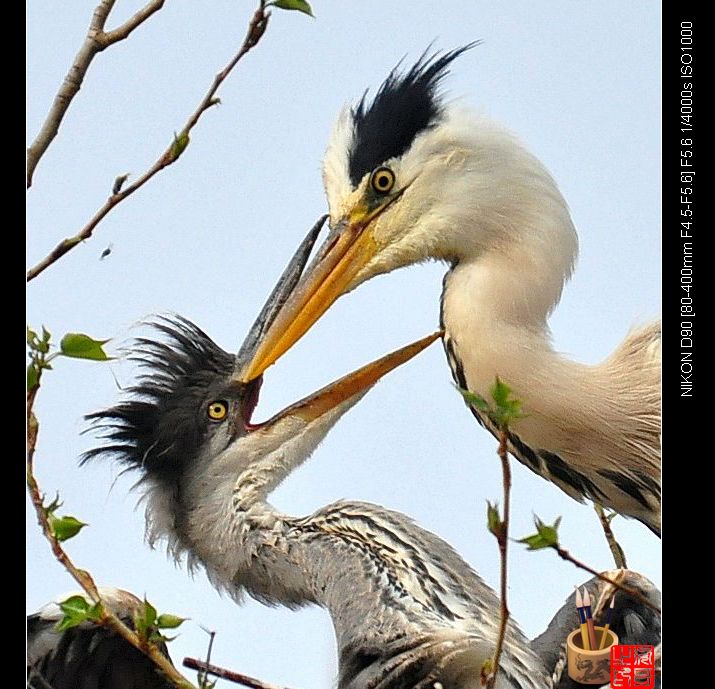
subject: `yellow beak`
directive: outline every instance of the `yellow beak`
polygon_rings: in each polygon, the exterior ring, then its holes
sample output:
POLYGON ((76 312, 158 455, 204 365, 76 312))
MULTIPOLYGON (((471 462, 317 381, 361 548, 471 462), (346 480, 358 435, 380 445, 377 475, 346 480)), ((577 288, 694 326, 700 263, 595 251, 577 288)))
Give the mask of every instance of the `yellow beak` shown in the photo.
POLYGON ((259 425, 261 431, 270 432, 270 427, 287 417, 298 417, 309 423, 350 399, 366 391, 390 371, 414 357, 441 336, 443 332, 439 331, 382 357, 345 376, 283 410, 265 423, 259 425))
POLYGON ((347 218, 331 231, 314 260, 260 342, 252 359, 243 368, 239 375, 239 380, 246 384, 259 376, 293 346, 349 287, 356 276, 378 251, 370 223, 404 192, 404 188, 370 207, 366 204, 359 204, 347 218))

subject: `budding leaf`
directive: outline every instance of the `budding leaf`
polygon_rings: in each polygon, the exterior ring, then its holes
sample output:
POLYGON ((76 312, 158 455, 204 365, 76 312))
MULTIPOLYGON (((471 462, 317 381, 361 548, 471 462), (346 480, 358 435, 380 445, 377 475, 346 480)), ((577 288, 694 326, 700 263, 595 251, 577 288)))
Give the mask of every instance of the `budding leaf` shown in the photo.
POLYGON ((84 334, 78 333, 68 333, 62 339, 60 343, 60 349, 62 354, 69 357, 93 360, 98 361, 105 361, 110 359, 103 349, 103 345, 109 340, 96 340, 84 334))
POLYGON ((58 509, 62 504, 59 499, 59 493, 56 493, 55 499, 47 506, 43 505, 43 509, 48 517, 58 509))
POLYGON ((125 173, 127 174, 120 175, 115 178, 112 189, 112 193, 115 195, 121 191, 122 187, 128 178, 130 173, 125 173))
POLYGON ((48 521, 53 534, 57 540, 61 542, 69 539, 75 536, 87 524, 80 521, 74 517, 70 516, 57 517, 52 511, 48 515, 48 521))
POLYGON ((187 147, 190 141, 190 138, 188 132, 182 132, 178 135, 174 134, 174 140, 171 147, 171 156, 172 160, 178 159, 183 152, 187 147))
POLYGON ((306 14, 312 17, 314 17, 310 4, 305 0, 274 0, 267 4, 286 10, 296 10, 306 14))
POLYGON ((535 550, 558 546, 558 528, 561 521, 561 517, 557 518, 553 525, 547 525, 535 515, 535 524, 538 532, 517 541, 527 545, 529 550, 535 550))
POLYGON ((26 329, 27 345, 32 346, 34 342, 38 340, 38 337, 35 331, 34 331, 28 326, 26 329))
POLYGON ((179 627, 187 618, 183 618, 175 615, 169 614, 162 614, 158 616, 156 622, 156 626, 161 629, 171 629, 179 627))
POLYGON ((490 532, 496 536, 499 536, 503 528, 503 523, 500 517, 497 506, 487 501, 487 525, 490 532))
POLYGON ((495 383, 490 390, 491 396, 495 403, 496 407, 494 414, 495 420, 501 428, 506 427, 514 420, 522 417, 521 402, 516 399, 511 399, 512 389, 500 380, 497 375, 495 383))

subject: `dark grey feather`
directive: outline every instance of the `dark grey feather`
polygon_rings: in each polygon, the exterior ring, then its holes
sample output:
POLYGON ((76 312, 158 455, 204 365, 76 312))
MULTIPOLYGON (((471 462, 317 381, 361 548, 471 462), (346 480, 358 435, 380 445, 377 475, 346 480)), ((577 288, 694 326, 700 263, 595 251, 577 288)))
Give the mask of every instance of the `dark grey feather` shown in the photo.
POLYGON ((158 317, 147 322, 163 339, 137 338, 131 348, 128 359, 139 362, 141 373, 137 382, 128 389, 126 398, 115 406, 87 415, 92 430, 109 443, 83 453, 82 464, 103 455, 111 456, 130 469, 139 469, 165 480, 180 476, 186 463, 195 459, 206 430, 205 416, 201 413, 203 403, 212 398, 224 397, 230 391, 234 397, 239 393, 237 385, 230 382, 235 360, 233 355, 218 347, 206 333, 185 318, 175 317, 158 317))

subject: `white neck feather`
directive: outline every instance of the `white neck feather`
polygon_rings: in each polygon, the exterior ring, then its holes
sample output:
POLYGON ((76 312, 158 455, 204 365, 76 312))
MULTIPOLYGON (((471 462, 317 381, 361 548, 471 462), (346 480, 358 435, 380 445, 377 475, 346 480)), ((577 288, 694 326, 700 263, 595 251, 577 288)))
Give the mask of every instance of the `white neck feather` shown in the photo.
MULTIPOLYGON (((508 384, 522 403, 526 417, 514 423, 514 430, 531 448, 544 448, 601 482, 597 469, 620 470, 628 462, 657 479, 659 399, 658 360, 648 354, 648 347, 658 336, 658 326, 650 326, 633 334, 601 365, 589 366, 567 359, 552 349, 547 319, 560 299, 562 288, 570 276, 577 253, 577 238, 565 201, 543 165, 497 126, 484 122, 466 121, 460 114, 444 132, 459 141, 472 137, 462 148, 471 152, 461 161, 463 187, 460 193, 472 201, 446 200, 444 208, 466 209, 461 216, 448 216, 423 230, 435 236, 434 246, 447 247, 440 256, 436 250, 430 255, 452 261, 455 266, 445 279, 442 316, 447 335, 461 364, 469 389, 487 398, 497 375, 508 384)), ((431 146, 446 146, 445 141, 431 141, 431 146)))

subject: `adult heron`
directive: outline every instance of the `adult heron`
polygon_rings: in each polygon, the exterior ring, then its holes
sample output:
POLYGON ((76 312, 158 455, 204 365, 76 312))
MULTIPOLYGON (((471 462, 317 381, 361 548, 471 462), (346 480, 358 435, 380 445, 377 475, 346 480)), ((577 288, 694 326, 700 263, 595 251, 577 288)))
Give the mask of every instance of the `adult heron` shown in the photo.
MULTIPOLYGON (((438 90, 451 62, 473 44, 447 53, 421 57, 415 65, 401 73, 393 69, 370 102, 365 98, 342 112, 334 128, 323 163, 323 178, 329 206, 331 232, 287 305, 268 332, 251 363, 242 372, 242 380, 251 381, 287 351, 338 298, 374 276, 430 259, 448 263, 440 305, 444 349, 456 384, 487 399, 496 375, 508 384, 522 403, 525 416, 512 424, 508 449, 518 460, 580 502, 587 498, 638 520, 660 535, 660 322, 633 329, 611 355, 598 365, 587 365, 567 359, 552 348, 548 321, 574 268, 578 240, 565 200, 547 169, 509 132, 482 116, 444 102, 438 90)), ((487 414, 472 407, 476 419, 493 433, 497 430, 487 414)))
MULTIPOLYGON (((314 234, 306 238, 236 356, 225 352, 195 325, 180 317, 154 319, 155 337, 139 339, 132 354, 144 371, 119 404, 89 416, 106 443, 86 454, 85 461, 107 456, 140 473, 150 542, 164 540, 175 559, 185 558, 190 568, 203 568, 213 585, 238 601, 245 593, 262 602, 295 608, 307 604, 321 605, 331 613, 339 654, 339 689, 387 689, 412 688, 477 689, 482 664, 493 655, 499 627, 501 606, 494 592, 448 544, 414 523, 408 516, 370 503, 344 500, 323 507, 305 518, 284 514, 268 502, 269 495, 283 479, 306 460, 336 422, 379 378, 438 339, 439 332, 373 362, 279 412, 264 424, 251 421, 262 381, 238 382, 239 373, 253 359, 267 328, 278 318, 303 269, 314 234)), ((575 606, 570 613, 531 644, 512 620, 508 624, 496 687, 500 689, 543 689, 552 685, 560 647, 569 629, 577 626, 575 606)), ((659 618, 640 606, 627 603, 628 615, 648 616, 637 635, 643 643, 659 630, 659 618)))

